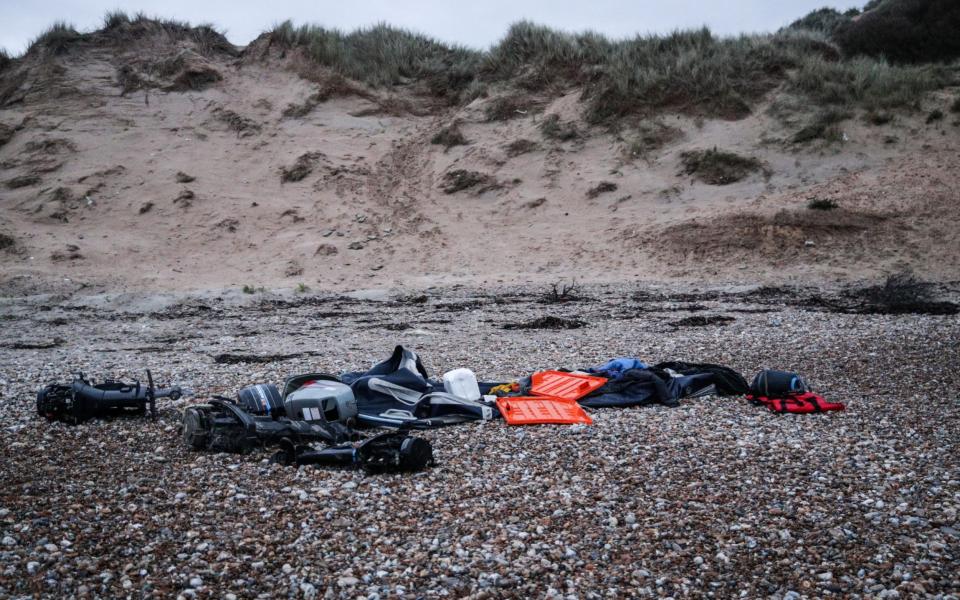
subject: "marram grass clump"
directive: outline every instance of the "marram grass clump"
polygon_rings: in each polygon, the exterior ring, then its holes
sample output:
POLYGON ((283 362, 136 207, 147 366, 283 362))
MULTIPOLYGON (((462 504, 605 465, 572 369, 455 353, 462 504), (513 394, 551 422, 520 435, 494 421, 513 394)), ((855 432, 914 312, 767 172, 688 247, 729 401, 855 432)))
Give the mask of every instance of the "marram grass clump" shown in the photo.
POLYGON ((717 37, 706 28, 614 40, 593 32, 566 33, 524 21, 512 25, 502 40, 485 53, 444 43, 426 36, 382 24, 348 33, 307 25, 295 27, 288 20, 270 32, 272 43, 301 48, 309 58, 353 79, 378 87, 425 81, 431 93, 453 98, 471 86, 478 89, 485 84, 505 84, 517 91, 496 98, 488 108, 487 120, 503 120, 526 114, 536 101, 533 95, 557 95, 572 86, 581 87, 586 103, 586 119, 592 123, 612 123, 625 117, 650 115, 667 109, 685 113, 737 119, 750 113, 764 95, 786 82, 788 91, 814 102, 872 109, 913 106, 925 93, 948 85, 953 78, 946 67, 890 65, 881 59, 865 58, 843 59, 825 32, 790 28, 771 34, 717 37))
MULTIPOLYGON (((488 95, 486 119, 493 121, 507 120, 537 112, 555 98, 577 89, 585 103, 582 119, 589 124, 610 126, 633 125, 665 111, 705 117, 739 119, 753 112, 771 91, 782 91, 810 104, 871 111, 920 107, 925 94, 957 83, 956 69, 944 64, 890 64, 882 58, 844 55, 834 41, 834 24, 850 16, 827 11, 774 33, 722 37, 705 28, 614 40, 594 32, 568 33, 526 21, 513 24, 499 42, 485 51, 447 43, 423 34, 383 24, 347 32, 315 25, 282 22, 266 34, 269 45, 299 52, 302 57, 350 81, 376 88, 411 85, 416 93, 441 100, 446 105, 463 104, 488 95)), ((213 27, 111 11, 105 15, 101 30, 83 34, 67 23, 57 22, 33 42, 28 53, 64 54, 78 42, 113 44, 134 42, 154 33, 189 42, 202 55, 239 52, 213 27)), ((0 56, 0 69, 18 59, 0 56)))

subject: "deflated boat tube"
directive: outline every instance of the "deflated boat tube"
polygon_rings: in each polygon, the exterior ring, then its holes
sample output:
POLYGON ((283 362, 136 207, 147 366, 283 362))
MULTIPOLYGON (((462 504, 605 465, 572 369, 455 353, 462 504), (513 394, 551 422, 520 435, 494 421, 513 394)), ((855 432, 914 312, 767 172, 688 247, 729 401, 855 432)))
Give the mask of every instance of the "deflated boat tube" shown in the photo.
POLYGON ((289 439, 282 440, 280 444, 281 449, 273 456, 272 461, 287 465, 355 466, 372 473, 420 471, 435 464, 430 442, 422 438, 409 436, 406 432, 387 432, 368 439, 355 446, 349 445, 323 449, 315 449, 309 446, 299 446, 289 439))

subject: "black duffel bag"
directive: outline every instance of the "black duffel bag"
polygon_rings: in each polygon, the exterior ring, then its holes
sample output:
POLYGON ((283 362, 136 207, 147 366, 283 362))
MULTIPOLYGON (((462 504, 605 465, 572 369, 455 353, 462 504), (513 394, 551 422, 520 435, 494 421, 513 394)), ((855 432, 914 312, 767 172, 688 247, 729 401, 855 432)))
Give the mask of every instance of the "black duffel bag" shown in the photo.
POLYGON ((791 394, 807 392, 809 388, 799 374, 793 372, 774 370, 763 370, 758 373, 753 380, 750 387, 750 392, 753 396, 769 398, 783 398, 791 394))

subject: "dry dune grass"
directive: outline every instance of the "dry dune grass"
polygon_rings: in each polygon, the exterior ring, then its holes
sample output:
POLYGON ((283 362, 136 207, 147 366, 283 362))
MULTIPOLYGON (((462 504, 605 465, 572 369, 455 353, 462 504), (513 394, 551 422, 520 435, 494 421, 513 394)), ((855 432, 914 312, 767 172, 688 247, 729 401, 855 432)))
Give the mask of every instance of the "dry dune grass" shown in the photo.
MULTIPOLYGON (((275 27, 250 48, 261 52, 265 46, 297 51, 304 61, 345 78, 339 81, 323 77, 330 89, 321 90, 319 100, 337 95, 364 93, 353 81, 377 88, 412 84, 421 96, 436 98, 441 106, 467 102, 487 93, 488 87, 509 87, 519 91, 499 97, 488 109, 488 120, 504 120, 527 112, 536 96, 555 97, 571 86, 581 87, 585 99, 584 118, 591 123, 612 123, 625 117, 646 116, 665 110, 734 119, 748 115, 768 92, 784 84, 795 95, 823 104, 876 108, 912 106, 923 93, 944 87, 957 79, 950 69, 936 65, 891 65, 881 59, 861 56, 842 57, 826 27, 805 29, 802 24, 771 34, 717 37, 707 29, 674 32, 668 35, 612 40, 592 32, 570 34, 527 22, 514 23, 499 43, 485 53, 440 42, 427 36, 382 24, 348 33, 312 25, 294 26, 289 20, 275 27)), ((32 43, 26 55, 61 55, 82 44, 133 45, 155 37, 188 42, 199 56, 235 55, 239 52, 214 28, 111 11, 99 31, 80 33, 67 23, 57 22, 32 43)), ((164 69, 168 78, 178 74, 173 89, 199 89, 218 80, 219 74, 203 67, 176 65, 164 69)), ((144 78, 129 69, 119 75, 121 89, 127 92, 144 86, 144 78)), ((307 63, 297 68, 306 79, 312 77, 307 63)), ((18 61, 4 57, 0 65, 18 61)))
POLYGON ((326 66, 349 78, 375 86, 396 85, 415 79, 426 81, 436 95, 456 94, 466 88, 472 80, 481 54, 462 47, 446 45, 428 37, 383 24, 346 34, 339 31, 312 25, 294 26, 289 20, 272 29, 270 33, 270 42, 281 46, 302 48, 313 61, 326 66))
POLYGON ((502 121, 506 121, 526 116, 538 111, 542 108, 543 102, 526 93, 514 93, 495 97, 486 103, 485 112, 485 117, 488 122, 502 121))
POLYGON ((226 38, 222 33, 209 24, 193 26, 185 22, 150 17, 141 12, 131 17, 121 11, 110 11, 105 15, 101 29, 88 33, 80 33, 71 25, 62 21, 58 21, 32 41, 27 50, 27 54, 64 54, 72 48, 82 44, 103 45, 131 45, 159 35, 175 41, 188 41, 200 54, 211 55, 219 53, 237 55, 238 51, 226 38))
POLYGON ((350 78, 376 86, 422 81, 430 92, 449 98, 461 96, 472 100, 481 87, 508 84, 521 92, 500 97, 488 107, 488 120, 505 120, 524 112, 532 94, 555 95, 570 85, 582 86, 586 100, 585 118, 592 123, 606 123, 632 115, 649 115, 666 109, 725 118, 740 118, 749 113, 765 94, 786 82, 793 93, 820 103, 872 107, 911 106, 921 94, 948 85, 955 78, 947 67, 896 66, 875 58, 841 58, 838 49, 822 31, 790 29, 773 34, 719 38, 706 29, 676 32, 665 36, 644 36, 614 41, 596 33, 569 34, 526 22, 516 23, 490 52, 481 53, 443 44, 421 35, 383 25, 347 34, 312 26, 295 27, 288 21, 269 33, 271 43, 305 50, 310 59, 350 78))

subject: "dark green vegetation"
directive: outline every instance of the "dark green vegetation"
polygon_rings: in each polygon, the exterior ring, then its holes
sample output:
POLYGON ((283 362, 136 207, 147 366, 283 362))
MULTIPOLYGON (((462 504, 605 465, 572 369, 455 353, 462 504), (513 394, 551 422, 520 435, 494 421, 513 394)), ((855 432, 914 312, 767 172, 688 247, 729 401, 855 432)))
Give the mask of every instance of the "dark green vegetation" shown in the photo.
POLYGON ((725 185, 741 180, 751 173, 763 169, 762 163, 753 157, 746 157, 713 148, 714 149, 683 152, 681 158, 684 173, 693 176, 706 183, 714 185, 725 185))
POLYGON ((788 29, 818 31, 830 37, 844 55, 882 57, 896 63, 916 63, 954 60, 960 56, 960 4, 954 0, 872 0, 862 10, 852 9, 842 13, 832 8, 818 9, 793 22, 788 29))
POLYGON ((832 35, 842 26, 851 22, 854 17, 860 15, 860 9, 851 9, 842 13, 833 8, 827 7, 815 10, 803 17, 795 21, 789 25, 790 29, 818 31, 828 35, 832 35))
POLYGON ((865 12, 859 19, 840 26, 834 33, 834 39, 846 55, 884 56, 890 61, 915 63, 937 61, 949 61, 960 57, 960 4, 956 0, 883 0, 872 10, 865 12))

